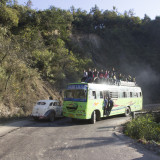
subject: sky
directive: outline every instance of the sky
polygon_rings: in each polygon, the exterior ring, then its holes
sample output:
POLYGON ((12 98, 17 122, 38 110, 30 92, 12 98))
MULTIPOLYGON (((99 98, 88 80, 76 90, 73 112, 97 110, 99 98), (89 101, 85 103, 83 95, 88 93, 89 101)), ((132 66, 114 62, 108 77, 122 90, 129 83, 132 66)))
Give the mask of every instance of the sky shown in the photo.
MULTIPOLYGON (((117 8, 120 13, 124 13, 124 11, 128 11, 131 9, 133 9, 136 17, 137 16, 143 18, 146 13, 151 19, 155 19, 156 16, 160 16, 160 0, 31 0, 33 5, 32 8, 32 9, 41 10, 47 9, 51 6, 55 6, 55 7, 68 10, 72 6, 73 6, 77 9, 80 8, 89 12, 91 8, 95 6, 95 3, 99 8, 99 9, 103 11, 108 10, 112 10, 114 5, 117 8)), ((25 5, 27 1, 28 0, 18 0, 18 3, 21 5, 25 5)))

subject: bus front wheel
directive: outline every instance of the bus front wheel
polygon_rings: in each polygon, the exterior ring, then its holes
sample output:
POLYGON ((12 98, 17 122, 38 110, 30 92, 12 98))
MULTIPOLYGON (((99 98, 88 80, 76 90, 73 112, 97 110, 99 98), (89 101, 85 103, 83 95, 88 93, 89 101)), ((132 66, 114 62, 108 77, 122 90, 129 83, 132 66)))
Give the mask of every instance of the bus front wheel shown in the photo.
POLYGON ((125 111, 125 115, 126 117, 130 116, 131 112, 131 111, 130 107, 126 107, 125 111))
POLYGON ((73 122, 76 122, 78 120, 74 118, 71 118, 72 123, 73 122))
POLYGON ((95 110, 92 114, 91 119, 91 124, 95 124, 96 122, 96 113, 95 110))

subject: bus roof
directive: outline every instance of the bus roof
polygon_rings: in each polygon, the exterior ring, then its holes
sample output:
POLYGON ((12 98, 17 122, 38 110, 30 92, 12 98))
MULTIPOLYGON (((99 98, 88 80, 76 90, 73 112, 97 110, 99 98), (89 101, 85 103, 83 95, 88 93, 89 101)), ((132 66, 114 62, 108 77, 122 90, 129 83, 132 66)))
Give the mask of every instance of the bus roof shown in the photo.
POLYGON ((123 86, 125 85, 121 86, 122 85, 119 86, 117 85, 103 84, 87 83, 71 83, 68 85, 79 85, 77 84, 83 85, 81 84, 86 85, 87 85, 89 89, 96 90, 103 90, 101 91, 106 90, 111 90, 109 89, 117 91, 118 90, 132 91, 132 90, 136 91, 141 92, 141 88, 138 86, 123 86))

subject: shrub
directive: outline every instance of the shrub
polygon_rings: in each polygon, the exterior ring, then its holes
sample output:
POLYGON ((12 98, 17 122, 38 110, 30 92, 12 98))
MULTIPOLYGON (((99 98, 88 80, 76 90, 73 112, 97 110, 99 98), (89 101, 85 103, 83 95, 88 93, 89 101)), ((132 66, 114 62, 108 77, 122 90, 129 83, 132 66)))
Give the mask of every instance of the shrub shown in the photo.
POLYGON ((156 123, 154 117, 152 115, 148 114, 147 115, 139 117, 126 124, 126 126, 125 131, 124 131, 126 135, 136 139, 143 139, 148 141, 149 140, 153 140, 159 142, 160 142, 160 124, 156 123))

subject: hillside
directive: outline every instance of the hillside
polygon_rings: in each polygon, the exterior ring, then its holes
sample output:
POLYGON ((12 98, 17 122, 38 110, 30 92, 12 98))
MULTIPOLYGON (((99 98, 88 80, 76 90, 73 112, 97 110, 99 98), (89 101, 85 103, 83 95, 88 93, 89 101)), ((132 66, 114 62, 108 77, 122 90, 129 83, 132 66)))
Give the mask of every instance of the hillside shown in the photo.
POLYGON ((0 77, 1 81, 0 86, 0 98, 1 102, 0 109, 0 116, 12 116, 15 114, 29 114, 34 104, 37 100, 47 98, 51 95, 56 98, 60 98, 59 91, 65 88, 66 84, 70 82, 80 81, 83 69, 93 68, 110 70, 114 66, 118 72, 127 75, 136 76, 137 82, 143 88, 144 103, 159 103, 159 98, 160 92, 158 89, 160 85, 159 79, 160 63, 159 65, 160 53, 160 48, 159 44, 160 36, 160 18, 156 16, 155 20, 151 20, 147 15, 142 19, 135 17, 131 11, 123 13, 119 13, 115 7, 112 11, 107 10, 102 12, 97 6, 93 7, 89 13, 80 9, 76 9, 73 7, 68 11, 53 7, 43 11, 32 10, 29 6, 20 6, 11 1, 10 2, 2 1, 0 4, 0 77))
MULTIPOLYGON (((81 49, 84 54, 90 57, 91 57, 95 67, 99 69, 104 69, 111 70, 113 66, 114 67, 115 67, 117 72, 126 75, 132 75, 132 77, 136 77, 137 84, 142 87, 144 99, 144 103, 146 104, 151 103, 159 103, 159 96, 160 92, 158 89, 159 84, 160 86, 159 71, 159 66, 158 62, 155 61, 158 61, 154 59, 150 59, 148 60, 152 62, 148 62, 147 58, 151 56, 153 56, 152 55, 154 51, 152 51, 151 55, 146 56, 136 52, 141 52, 142 47, 145 48, 143 44, 139 44, 138 49, 136 50, 134 45, 136 41, 134 36, 130 36, 129 38, 133 38, 134 39, 131 43, 128 38, 123 43, 123 39, 128 37, 117 37, 118 41, 117 42, 113 41, 111 42, 95 34, 91 34, 85 35, 81 34, 81 35, 76 34, 73 38, 73 43, 78 45, 81 49), (157 65, 154 64, 157 63, 157 65)), ((152 46, 148 46, 145 50, 144 53, 145 55, 147 51, 148 52, 147 48, 152 48, 152 46)), ((157 53, 156 57, 159 57, 159 54, 157 53)), ((112 35, 113 37, 116 35, 112 35)))

